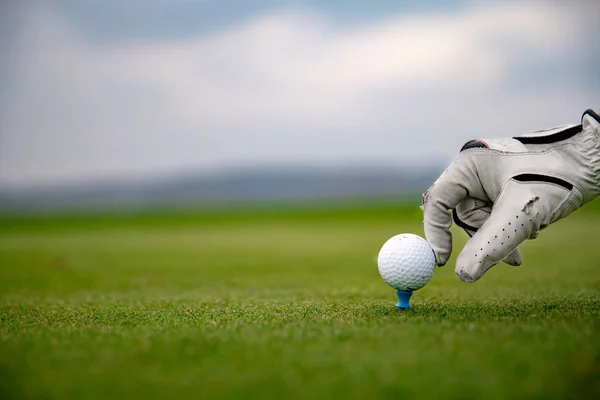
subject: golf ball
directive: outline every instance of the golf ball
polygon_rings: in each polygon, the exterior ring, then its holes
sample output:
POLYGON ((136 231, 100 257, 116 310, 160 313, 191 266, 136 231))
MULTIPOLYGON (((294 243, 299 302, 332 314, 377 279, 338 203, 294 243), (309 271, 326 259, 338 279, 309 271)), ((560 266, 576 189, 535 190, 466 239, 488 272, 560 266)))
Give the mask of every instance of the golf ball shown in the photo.
POLYGON ((425 286, 432 278, 436 268, 436 260, 432 249, 427 241, 418 235, 410 234, 399 234, 386 241, 379 252, 377 261, 379 272, 384 281, 394 289, 404 291, 415 291, 425 286))

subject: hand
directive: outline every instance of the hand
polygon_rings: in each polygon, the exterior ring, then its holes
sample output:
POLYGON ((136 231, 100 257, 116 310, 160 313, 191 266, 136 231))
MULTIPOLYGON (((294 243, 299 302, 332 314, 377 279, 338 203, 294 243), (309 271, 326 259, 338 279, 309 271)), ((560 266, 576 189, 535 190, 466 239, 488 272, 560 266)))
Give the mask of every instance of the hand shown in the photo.
POLYGON ((493 266, 502 261, 512 265, 521 265, 522 258, 517 246, 526 239, 537 237, 539 231, 571 213, 600 194, 600 115, 588 109, 582 116, 581 125, 572 125, 535 132, 509 139, 491 140, 473 140, 464 145, 456 159, 423 195, 424 226, 426 238, 432 247, 439 267, 446 264, 452 252, 452 238, 450 230, 452 219, 472 237, 457 258, 455 272, 462 281, 473 282, 479 279, 493 266))

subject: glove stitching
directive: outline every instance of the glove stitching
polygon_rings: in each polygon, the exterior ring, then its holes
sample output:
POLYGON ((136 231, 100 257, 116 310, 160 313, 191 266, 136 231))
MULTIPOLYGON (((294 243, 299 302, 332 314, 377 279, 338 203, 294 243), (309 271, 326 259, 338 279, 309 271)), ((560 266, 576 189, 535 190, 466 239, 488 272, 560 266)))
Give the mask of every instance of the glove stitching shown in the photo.
POLYGON ((545 184, 559 188, 560 188, 568 192, 572 192, 573 189, 568 189, 565 187, 561 185, 552 182, 544 181, 528 181, 524 182, 516 180, 513 176, 508 180, 519 184, 523 184, 523 185, 535 183, 536 184, 545 184))
POLYGON ((537 155, 544 155, 552 152, 557 150, 561 150, 565 148, 571 147, 575 147, 574 143, 564 143, 553 147, 537 151, 530 151, 518 152, 504 151, 490 148, 486 149, 480 148, 474 148, 466 150, 460 154, 468 155, 472 155, 477 153, 486 154, 493 153, 504 156, 519 157, 537 155))
MULTIPOLYGON (((583 189, 578 183, 573 181, 572 178, 560 174, 554 173, 550 174, 546 173, 541 174, 551 177, 559 178, 564 180, 573 185, 573 187, 578 189, 579 191, 583 193, 583 189)), ((522 170, 516 172, 514 176, 508 179, 509 181, 516 176, 524 174, 540 174, 529 170, 522 170)), ((541 183, 554 184, 551 182, 543 181, 539 181, 521 182, 517 180, 517 182, 522 183, 541 183)), ((562 189, 569 190, 563 186, 557 186, 564 188, 562 189)))

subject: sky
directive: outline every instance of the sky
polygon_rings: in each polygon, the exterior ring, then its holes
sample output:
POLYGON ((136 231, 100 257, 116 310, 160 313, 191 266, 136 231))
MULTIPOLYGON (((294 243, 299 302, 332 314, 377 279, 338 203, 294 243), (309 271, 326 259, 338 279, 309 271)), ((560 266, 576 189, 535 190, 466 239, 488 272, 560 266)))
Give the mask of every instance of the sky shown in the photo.
POLYGON ((191 172, 205 174, 251 167, 309 166, 341 168, 364 165, 421 168, 450 162, 465 141, 474 138, 504 137, 557 125, 577 123, 586 108, 600 109, 599 1, 403 1, 143 0, 0 1, 0 187, 21 187, 107 180, 149 179, 191 172))

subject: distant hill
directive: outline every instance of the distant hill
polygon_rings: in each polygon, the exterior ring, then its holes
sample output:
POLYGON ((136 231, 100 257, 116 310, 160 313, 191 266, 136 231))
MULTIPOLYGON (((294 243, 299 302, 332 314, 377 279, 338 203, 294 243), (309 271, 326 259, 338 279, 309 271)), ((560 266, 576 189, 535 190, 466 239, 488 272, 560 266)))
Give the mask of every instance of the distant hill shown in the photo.
POLYGON ((416 170, 409 168, 390 167, 338 168, 332 169, 290 168, 277 168, 269 167, 234 171, 208 176, 189 174, 148 181, 96 182, 48 187, 41 187, 25 189, 8 189, 0 190, 0 211, 80 207, 187 204, 245 200, 258 201, 288 200, 293 199, 299 200, 415 193, 424 191, 440 173, 441 169, 416 170))

